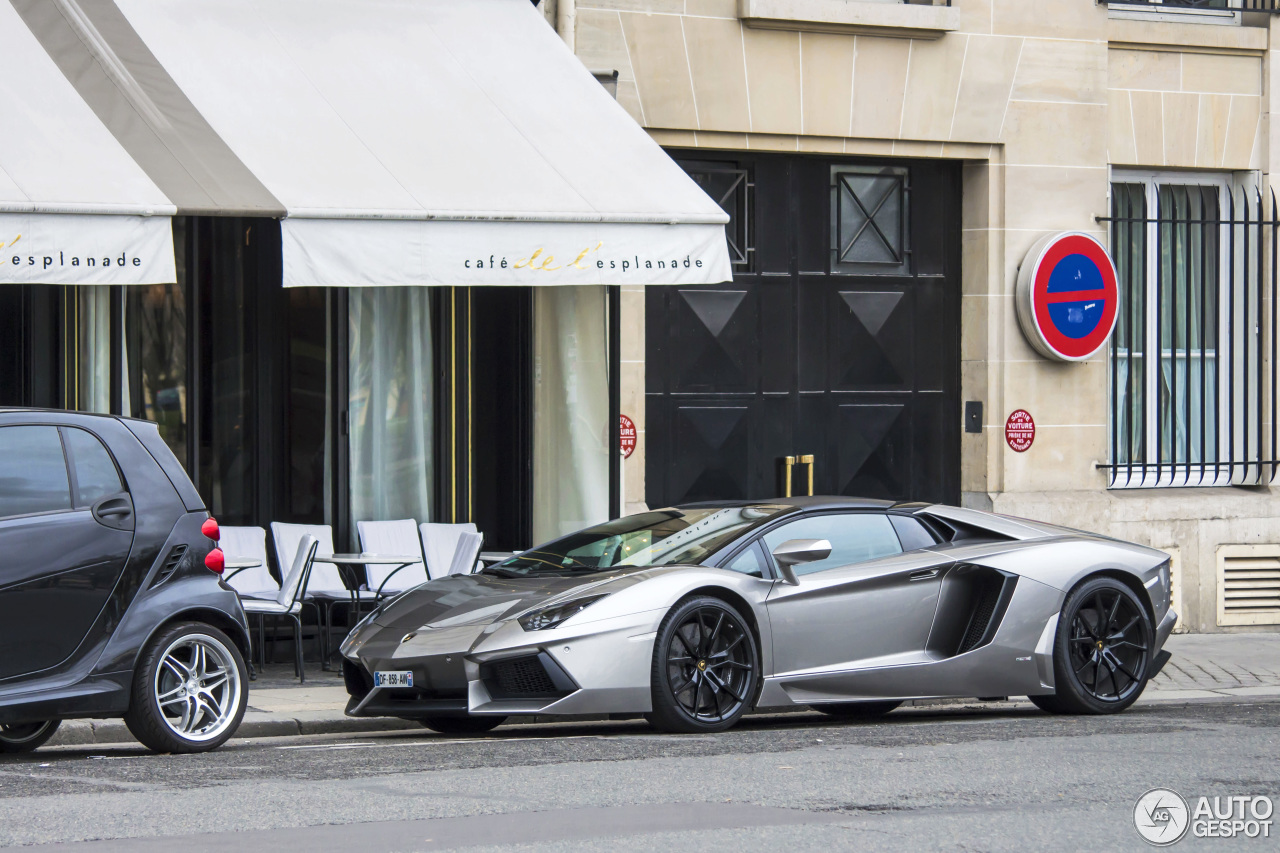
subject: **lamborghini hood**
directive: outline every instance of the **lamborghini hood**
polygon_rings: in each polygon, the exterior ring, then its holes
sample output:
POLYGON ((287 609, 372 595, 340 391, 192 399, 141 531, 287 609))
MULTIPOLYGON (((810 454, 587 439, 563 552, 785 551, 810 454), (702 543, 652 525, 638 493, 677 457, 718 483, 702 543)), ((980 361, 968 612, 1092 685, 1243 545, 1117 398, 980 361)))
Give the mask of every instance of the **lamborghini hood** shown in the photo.
POLYGON ((412 630, 486 624, 511 618, 529 609, 600 592, 613 592, 637 581, 644 568, 623 569, 580 576, 560 576, 512 579, 490 574, 453 575, 430 582, 400 595, 383 606, 373 619, 378 626, 412 630))

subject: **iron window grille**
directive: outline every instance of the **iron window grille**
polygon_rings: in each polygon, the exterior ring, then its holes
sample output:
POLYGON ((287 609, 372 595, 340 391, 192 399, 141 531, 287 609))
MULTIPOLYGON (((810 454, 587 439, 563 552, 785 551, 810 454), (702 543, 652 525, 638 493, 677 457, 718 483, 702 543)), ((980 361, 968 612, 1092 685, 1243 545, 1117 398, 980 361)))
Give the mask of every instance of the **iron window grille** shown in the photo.
POLYGON ((1111 217, 1107 217, 1120 294, 1116 328, 1111 339, 1109 369, 1110 400, 1108 468, 1111 487, 1268 485, 1276 475, 1276 312, 1277 252, 1280 227, 1274 193, 1268 203, 1257 190, 1235 191, 1226 183, 1134 179, 1113 182, 1111 217))
POLYGON ((754 249, 750 227, 750 210, 748 194, 755 187, 748 170, 723 164, 698 161, 677 161, 700 188, 716 201, 729 217, 729 221, 726 225, 726 234, 731 266, 749 270, 754 249))
POLYGON ((832 271, 865 274, 909 274, 911 255, 909 221, 911 187, 908 168, 883 166, 833 166, 831 170, 832 203, 831 224, 831 241, 832 271))
POLYGON ((1280 0, 1098 0, 1103 5, 1149 8, 1155 10, 1163 8, 1222 11, 1253 11, 1280 14, 1280 0))

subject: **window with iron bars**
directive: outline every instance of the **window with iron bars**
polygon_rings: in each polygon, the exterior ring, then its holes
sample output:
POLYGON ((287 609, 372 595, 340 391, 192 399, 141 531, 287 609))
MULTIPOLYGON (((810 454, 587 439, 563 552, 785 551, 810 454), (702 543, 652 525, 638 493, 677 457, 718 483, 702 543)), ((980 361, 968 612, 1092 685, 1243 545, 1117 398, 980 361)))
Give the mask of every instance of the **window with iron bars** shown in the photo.
POLYGON ((1276 306, 1270 298, 1277 279, 1277 219, 1274 195, 1266 202, 1257 190, 1233 189, 1228 179, 1191 175, 1113 175, 1110 235, 1120 294, 1117 322, 1110 349, 1109 471, 1111 488, 1269 484, 1276 472, 1275 342, 1276 306))
POLYGON ((1158 11, 1163 9, 1218 10, 1267 12, 1275 14, 1280 12, 1280 0, 1099 0, 1100 4, 1118 7, 1141 7, 1158 11))

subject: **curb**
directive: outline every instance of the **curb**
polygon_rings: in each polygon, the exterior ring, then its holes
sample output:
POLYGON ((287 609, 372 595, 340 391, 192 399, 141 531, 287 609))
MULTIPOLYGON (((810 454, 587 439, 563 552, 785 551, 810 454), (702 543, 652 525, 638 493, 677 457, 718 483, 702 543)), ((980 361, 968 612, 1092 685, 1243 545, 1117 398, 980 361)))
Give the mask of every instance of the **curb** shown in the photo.
MULTIPOLYGON (((292 717, 248 711, 233 737, 243 739, 343 733, 355 734, 387 731, 420 730, 422 726, 409 721, 392 718, 352 718, 341 715, 318 714, 292 717)), ((103 720, 65 720, 47 746, 65 746, 137 743, 121 719, 103 720)))
MULTIPOLYGON (((395 731, 423 731, 418 723, 396 718, 351 718, 339 712, 316 711, 290 716, 249 710, 233 738, 245 739, 333 734, 360 734, 395 731)), ((66 720, 49 742, 48 746, 74 746, 137 743, 121 719, 103 720, 66 720)), ((1270 687, 1224 688, 1217 690, 1148 690, 1141 699, 1141 703, 1181 704, 1210 701, 1264 699, 1280 698, 1280 688, 1270 687)), ((970 708, 1007 709, 1011 706, 1029 705, 1024 698, 987 700, 927 699, 909 700, 903 703, 904 707, 939 709, 949 706, 970 708)), ((521 715, 508 718, 508 724, 544 724, 617 720, 621 715, 576 715, 571 718, 521 715)), ((793 709, 773 709, 769 714, 787 713, 793 709)), ((808 708, 796 708, 793 712, 804 712, 808 708)))

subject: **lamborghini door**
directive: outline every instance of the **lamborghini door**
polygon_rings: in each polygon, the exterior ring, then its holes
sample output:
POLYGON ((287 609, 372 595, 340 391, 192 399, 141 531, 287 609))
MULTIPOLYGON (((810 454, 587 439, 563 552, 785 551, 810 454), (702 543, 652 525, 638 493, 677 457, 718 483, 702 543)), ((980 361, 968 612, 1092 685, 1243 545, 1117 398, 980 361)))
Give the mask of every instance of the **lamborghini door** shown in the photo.
POLYGON ((791 539, 827 539, 833 545, 829 559, 796 566, 798 585, 777 581, 766 603, 772 629, 775 675, 811 676, 832 675, 822 679, 824 692, 840 696, 840 674, 861 669, 922 661, 938 600, 941 577, 952 561, 924 548, 905 549, 888 515, 878 512, 814 515, 776 528, 762 537, 768 551, 791 539))

